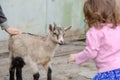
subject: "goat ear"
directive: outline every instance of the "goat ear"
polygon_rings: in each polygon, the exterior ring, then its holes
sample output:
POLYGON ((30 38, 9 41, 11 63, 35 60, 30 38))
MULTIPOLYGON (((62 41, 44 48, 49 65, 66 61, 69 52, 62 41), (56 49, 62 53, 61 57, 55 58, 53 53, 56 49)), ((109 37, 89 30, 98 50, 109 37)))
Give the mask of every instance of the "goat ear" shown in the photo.
POLYGON ((53 31, 53 27, 50 23, 49 28, 50 29, 48 30, 53 31))
POLYGON ((70 30, 72 26, 68 27, 64 29, 65 31, 70 30))

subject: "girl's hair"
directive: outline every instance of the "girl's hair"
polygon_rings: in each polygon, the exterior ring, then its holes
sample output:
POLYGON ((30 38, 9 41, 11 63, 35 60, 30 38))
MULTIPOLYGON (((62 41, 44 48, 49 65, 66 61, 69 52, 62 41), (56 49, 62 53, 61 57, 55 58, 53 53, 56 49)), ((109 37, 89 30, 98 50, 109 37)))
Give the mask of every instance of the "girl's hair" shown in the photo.
POLYGON ((94 26, 98 27, 99 26, 100 28, 100 24, 103 23, 112 23, 114 28, 120 21, 119 20, 118 14, 116 10, 116 0, 87 0, 84 5, 84 10, 83 8, 84 12, 85 18, 89 26, 89 27, 94 26))

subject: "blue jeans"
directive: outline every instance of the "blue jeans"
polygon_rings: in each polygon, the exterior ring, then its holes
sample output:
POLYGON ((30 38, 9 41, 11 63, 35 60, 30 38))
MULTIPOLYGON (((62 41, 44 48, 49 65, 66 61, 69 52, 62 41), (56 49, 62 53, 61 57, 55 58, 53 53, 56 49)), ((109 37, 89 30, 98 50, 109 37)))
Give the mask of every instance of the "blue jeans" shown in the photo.
POLYGON ((120 80, 120 69, 114 69, 116 70, 112 70, 107 72, 98 73, 92 80, 120 80))

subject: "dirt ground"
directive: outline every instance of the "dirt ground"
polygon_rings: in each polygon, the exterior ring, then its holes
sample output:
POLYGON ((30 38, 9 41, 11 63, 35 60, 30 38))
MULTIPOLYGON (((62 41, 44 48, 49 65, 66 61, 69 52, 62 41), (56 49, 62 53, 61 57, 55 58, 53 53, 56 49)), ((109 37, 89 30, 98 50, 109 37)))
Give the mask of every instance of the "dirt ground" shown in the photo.
MULTIPOLYGON (((90 80, 96 73, 96 68, 93 62, 92 61, 84 63, 80 65, 76 65, 73 61, 73 63, 69 63, 68 65, 67 60, 68 55, 72 53, 76 53, 80 51, 84 48, 85 44, 83 41, 72 41, 70 42, 66 42, 65 45, 60 46, 56 51, 55 56, 52 61, 53 74, 52 77, 53 75, 53 80, 90 80)), ((0 41, 0 80, 9 80, 9 74, 8 69, 9 71, 9 60, 8 56, 9 56, 8 52, 7 47, 8 42, 6 41, 0 41)), ((32 75, 32 73, 30 67, 26 65, 23 69, 23 80, 33 80, 32 75)), ((46 72, 44 68, 42 67, 40 67, 40 71, 41 77, 40 75, 40 80, 47 80, 46 77, 46 72)))

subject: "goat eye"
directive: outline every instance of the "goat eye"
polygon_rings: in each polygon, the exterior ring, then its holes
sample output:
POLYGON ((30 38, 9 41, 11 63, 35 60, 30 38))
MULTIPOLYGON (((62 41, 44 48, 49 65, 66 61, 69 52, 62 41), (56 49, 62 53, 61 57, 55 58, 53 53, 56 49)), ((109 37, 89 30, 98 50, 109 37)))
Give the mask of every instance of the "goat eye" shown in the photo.
POLYGON ((57 35, 57 33, 52 33, 55 35, 57 35))

